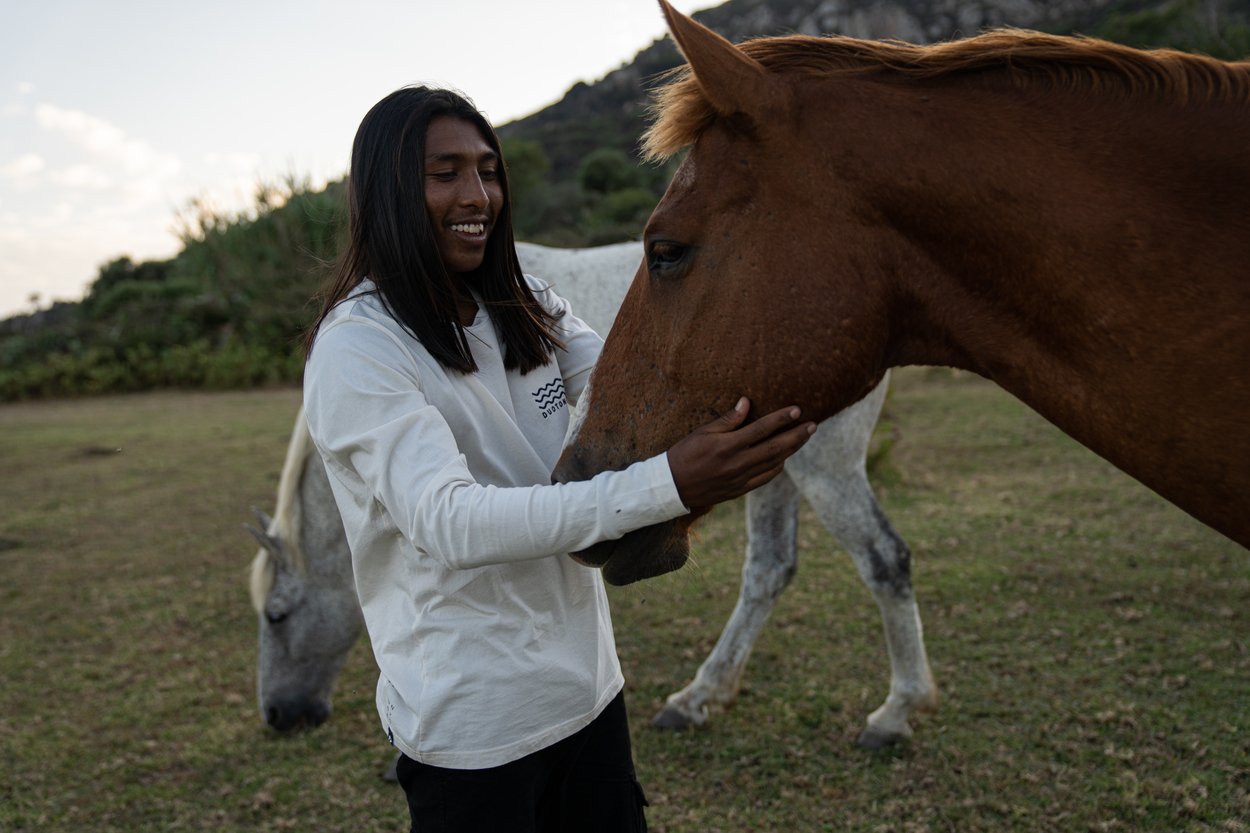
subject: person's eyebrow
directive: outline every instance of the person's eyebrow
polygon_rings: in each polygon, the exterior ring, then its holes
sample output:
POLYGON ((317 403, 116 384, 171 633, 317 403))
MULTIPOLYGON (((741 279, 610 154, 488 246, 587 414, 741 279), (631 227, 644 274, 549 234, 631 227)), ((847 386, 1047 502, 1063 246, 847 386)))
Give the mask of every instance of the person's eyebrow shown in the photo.
MULTIPOLYGON (((469 154, 453 152, 426 155, 426 163, 433 162, 459 161, 473 158, 469 154)), ((487 151, 476 157, 477 162, 488 161, 497 161, 499 157, 494 151, 487 151)))

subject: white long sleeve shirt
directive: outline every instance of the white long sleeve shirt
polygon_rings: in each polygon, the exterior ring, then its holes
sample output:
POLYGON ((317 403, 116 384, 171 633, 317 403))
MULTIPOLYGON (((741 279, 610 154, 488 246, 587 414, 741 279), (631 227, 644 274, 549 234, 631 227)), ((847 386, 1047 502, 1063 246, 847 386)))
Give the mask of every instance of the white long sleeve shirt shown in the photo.
POLYGON ((367 280, 321 324, 305 373, 304 392, 308 425, 327 468, 350 546, 357 591, 380 673, 377 696, 380 719, 391 742, 412 759, 442 767, 476 769, 501 765, 557 742, 589 724, 623 687, 601 574, 566 557, 568 552, 685 514, 664 455, 577 484, 549 484, 568 426, 568 409, 582 391, 603 343, 544 284, 527 277, 541 303, 563 316, 558 325, 566 346, 548 364, 524 375, 504 368, 501 344, 485 311, 465 330, 479 371, 470 375, 443 368, 386 310, 367 280))

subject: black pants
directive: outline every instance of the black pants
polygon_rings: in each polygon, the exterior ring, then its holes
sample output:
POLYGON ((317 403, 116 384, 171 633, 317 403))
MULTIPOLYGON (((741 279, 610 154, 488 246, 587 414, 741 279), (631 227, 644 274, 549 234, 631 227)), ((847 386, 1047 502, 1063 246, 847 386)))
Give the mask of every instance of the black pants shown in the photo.
POLYGON ((598 718, 580 732, 547 748, 502 766, 481 770, 453 770, 422 764, 401 754, 397 763, 398 781, 405 791, 411 815, 413 833, 636 833, 647 831, 643 808, 647 802, 635 775, 623 694, 617 696, 598 718))

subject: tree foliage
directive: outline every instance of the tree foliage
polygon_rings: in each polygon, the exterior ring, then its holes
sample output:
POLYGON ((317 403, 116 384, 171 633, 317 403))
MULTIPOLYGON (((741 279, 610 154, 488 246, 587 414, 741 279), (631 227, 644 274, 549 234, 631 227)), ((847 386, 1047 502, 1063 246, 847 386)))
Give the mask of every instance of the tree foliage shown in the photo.
POLYGON ((251 210, 227 215, 197 200, 177 217, 183 249, 171 260, 139 262, 123 255, 101 266, 83 301, 0 322, 0 401, 45 396, 140 390, 158 387, 245 387, 260 383, 298 380, 303 365, 299 335, 312 319, 312 298, 337 252, 344 232, 343 187, 339 182, 318 190, 292 178, 283 184, 260 183, 251 210))
POLYGON ((1205 54, 1226 60, 1240 60, 1250 56, 1250 3, 1224 0, 1174 0, 1137 9, 1133 4, 1120 4, 1089 34, 1139 48, 1172 48, 1205 54))

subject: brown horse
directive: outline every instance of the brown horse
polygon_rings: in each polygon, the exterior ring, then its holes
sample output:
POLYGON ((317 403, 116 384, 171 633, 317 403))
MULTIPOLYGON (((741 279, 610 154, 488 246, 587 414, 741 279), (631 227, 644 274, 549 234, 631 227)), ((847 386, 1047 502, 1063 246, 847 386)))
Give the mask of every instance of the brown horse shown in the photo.
MULTIPOLYGON (((659 94, 646 148, 656 158, 693 146, 645 229, 646 253, 595 371, 587 416, 557 471, 558 480, 580 479, 658 453, 745 393, 758 413, 797 403, 809 419, 821 420, 861 398, 893 366, 924 364, 968 369, 996 381, 1080 442, 1215 529, 1250 547, 1250 63, 1229 63, 1169 51, 1143 52, 1100 41, 1007 30, 925 48, 841 38, 773 37, 735 46, 660 2, 689 66, 659 94)), ((579 556, 623 584, 678 568, 687 557, 689 517, 596 546, 579 556)))

